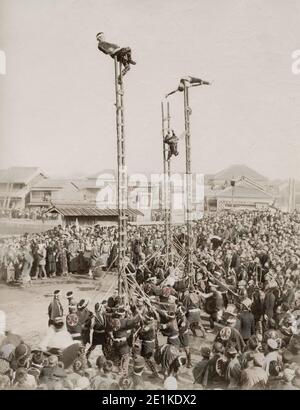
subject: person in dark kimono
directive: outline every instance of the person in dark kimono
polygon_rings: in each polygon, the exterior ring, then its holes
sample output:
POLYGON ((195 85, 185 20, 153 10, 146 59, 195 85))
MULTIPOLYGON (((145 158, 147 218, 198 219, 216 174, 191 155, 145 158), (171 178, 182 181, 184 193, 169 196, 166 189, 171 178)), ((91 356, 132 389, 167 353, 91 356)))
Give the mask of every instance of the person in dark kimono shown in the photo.
POLYGON ((89 303, 89 300, 85 299, 81 299, 77 306, 78 310, 79 321, 81 325, 81 330, 82 342, 84 346, 90 343, 90 333, 93 315, 94 314, 90 311, 89 311, 87 307, 89 303))
POLYGON ((264 307, 264 316, 265 322, 264 320, 265 327, 266 329, 269 319, 273 319, 275 314, 275 305, 276 299, 274 293, 274 288, 272 287, 268 287, 270 286, 269 284, 266 288, 266 291, 265 295, 263 309, 264 307))
POLYGON ((210 359, 211 351, 209 347, 203 347, 202 346, 201 351, 202 360, 196 364, 194 368, 193 367, 194 384, 202 384, 204 376, 208 363, 210 359))
POLYGON ((95 311, 92 324, 93 329, 92 340, 91 346, 89 348, 87 352, 86 356, 89 357, 93 350, 99 345, 102 347, 106 341, 105 334, 106 329, 107 325, 107 321, 105 313, 105 306, 104 304, 96 303, 95 306, 95 311))
POLYGON ((55 323, 55 319, 57 318, 61 318, 63 315, 63 309, 62 305, 60 301, 60 290, 55 290, 53 296, 53 301, 49 304, 48 309, 48 314, 49 318, 48 325, 49 327, 53 325, 55 323))
POLYGON ((119 307, 113 314, 110 322, 108 326, 108 331, 110 332, 114 350, 115 354, 115 358, 118 362, 120 372, 125 378, 128 377, 129 366, 130 356, 130 350, 129 341, 132 331, 141 320, 141 317, 139 313, 136 314, 131 318, 126 317, 126 313, 124 308, 119 307))
POLYGON ((192 367, 191 360, 191 355, 189 342, 189 338, 188 331, 189 333, 190 324, 187 318, 186 317, 186 310, 183 306, 179 306, 176 311, 177 325, 179 333, 179 338, 181 347, 183 348, 186 354, 187 362, 187 368, 191 368, 192 367))
POLYGON ((78 270, 78 260, 77 255, 78 257, 78 251, 79 247, 78 245, 78 241, 74 240, 70 240, 68 245, 68 249, 69 267, 69 271, 72 273, 76 273, 78 270))
POLYGON ((144 359, 149 368, 152 372, 155 377, 158 377, 158 373, 156 369, 155 364, 153 361, 154 353, 158 343, 157 338, 157 334, 156 327, 154 319, 151 315, 146 313, 144 317, 143 323, 138 335, 141 342, 141 355, 144 359))
POLYGON ((222 344, 216 341, 215 341, 213 345, 212 351, 213 355, 209 360, 206 367, 204 374, 202 378, 202 386, 206 389, 224 389, 226 385, 225 377, 225 373, 227 364, 227 360, 224 354, 224 348, 222 344))
POLYGON ((200 309, 201 303, 200 298, 200 294, 195 291, 196 290, 192 290, 185 295, 183 303, 187 313, 186 314, 187 319, 189 323, 190 328, 193 334, 193 336, 197 336, 196 329, 200 329, 202 333, 202 337, 205 338, 206 336, 206 332, 202 324, 202 322, 200 314, 200 309))
POLYGON ((56 275, 56 249, 52 241, 46 249, 47 253, 46 258, 46 270, 49 277, 55 277, 56 275))
POLYGON ((58 275, 67 276, 68 274, 68 266, 67 251, 65 247, 61 241, 57 249, 56 260, 57 269, 57 273, 58 275))
POLYGON ((107 266, 106 266, 108 270, 111 269, 115 268, 117 267, 118 257, 118 245, 116 241, 113 241, 112 247, 111 247, 108 259, 107 260, 107 266))
POLYGON ((239 316, 241 333, 243 339, 246 344, 251 337, 251 336, 255 334, 255 321, 253 313, 251 311, 251 306, 252 302, 251 299, 247 298, 242 303, 242 310, 239 316))
POLYGON ((179 139, 175 134, 174 130, 168 132, 164 139, 164 143, 167 144, 169 148, 168 153, 167 161, 169 161, 170 160, 172 156, 177 156, 179 155, 178 148, 178 143, 179 139))

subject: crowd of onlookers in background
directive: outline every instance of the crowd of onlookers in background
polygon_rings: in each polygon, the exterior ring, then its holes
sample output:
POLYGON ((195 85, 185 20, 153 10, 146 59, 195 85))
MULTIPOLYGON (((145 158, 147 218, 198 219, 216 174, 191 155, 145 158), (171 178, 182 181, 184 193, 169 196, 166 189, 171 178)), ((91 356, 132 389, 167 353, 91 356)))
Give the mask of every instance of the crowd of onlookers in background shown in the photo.
POLYGON ((11 219, 29 219, 35 221, 39 221, 56 220, 58 215, 54 214, 45 214, 45 210, 48 208, 42 207, 36 207, 32 209, 28 208, 22 208, 0 209, 0 218, 11 219))
MULTIPOLYGON (((158 224, 144 227, 129 225, 126 255, 124 259, 128 281, 136 294, 130 302, 124 302, 114 290, 107 300, 98 301, 94 307, 94 312, 90 311, 88 298, 76 301, 72 292, 67 293, 69 313, 65 317, 59 290, 55 291, 48 309, 49 321, 49 333, 37 350, 21 343, 16 346, 8 339, 0 356, 0 371, 6 378, 7 388, 94 389, 142 388, 149 375, 142 375, 146 364, 157 380, 173 383, 172 388, 176 389, 177 377, 185 366, 192 369, 194 388, 212 389, 299 390, 300 383, 300 214, 265 211, 261 212, 242 211, 207 215, 192 226, 193 266, 188 276, 183 262, 188 243, 186 226, 172 226, 172 248, 173 262, 166 263, 165 252, 164 226, 158 224), (101 344, 104 357, 99 355, 95 364, 88 355, 101 344), (202 359, 195 364, 194 351, 195 340, 202 359), (207 346, 207 333, 214 333, 213 346, 207 346), (71 364, 65 360, 69 348, 73 354, 71 364), (204 312, 207 323, 202 322, 204 312), (200 340, 196 330, 201 330, 200 340)), ((4 240, 0 247, 1 274, 8 282, 18 279, 24 284, 32 279, 66 275, 70 272, 94 274, 98 266, 110 269, 116 265, 118 250, 118 228, 98 226, 81 227, 77 224, 70 227, 58 226, 47 232, 4 240)))

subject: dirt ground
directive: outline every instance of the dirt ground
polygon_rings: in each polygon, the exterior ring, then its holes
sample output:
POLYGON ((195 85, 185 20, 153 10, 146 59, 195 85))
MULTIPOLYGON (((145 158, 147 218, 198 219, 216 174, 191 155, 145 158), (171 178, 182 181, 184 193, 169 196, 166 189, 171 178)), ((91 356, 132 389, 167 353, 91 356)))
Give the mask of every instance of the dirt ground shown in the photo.
MULTIPOLYGON (((24 288, 20 288, 0 283, 0 309, 6 313, 6 323, 7 329, 22 336, 23 340, 33 346, 37 346, 47 331, 47 322, 48 320, 47 309, 55 289, 60 289, 62 293, 61 298, 65 314, 67 311, 67 301, 64 296, 66 292, 72 290, 77 301, 87 297, 91 300, 90 307, 92 311, 96 302, 102 300, 108 296, 114 288, 117 280, 116 274, 106 273, 101 279, 95 280, 84 277, 73 276, 68 278, 57 278, 34 281, 31 286, 24 288)), ((206 340, 200 337, 194 337, 190 336, 192 357, 192 362, 194 366, 200 359, 199 353, 200 349, 203 345, 212 345, 213 334, 208 334, 206 340)), ((191 369, 183 368, 180 373, 178 380, 179 385, 178 387, 182 389, 193 388, 191 382, 193 379, 191 369)), ((162 386, 162 380, 152 380, 147 378, 149 383, 154 388, 162 386)), ((95 350, 91 356, 92 363, 101 352, 100 347, 95 350)))

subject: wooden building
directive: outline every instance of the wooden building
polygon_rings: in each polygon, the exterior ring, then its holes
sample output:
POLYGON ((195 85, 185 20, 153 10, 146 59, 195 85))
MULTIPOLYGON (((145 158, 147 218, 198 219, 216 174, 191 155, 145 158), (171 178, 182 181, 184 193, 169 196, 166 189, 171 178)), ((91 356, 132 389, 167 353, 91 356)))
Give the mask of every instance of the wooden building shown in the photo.
MULTIPOLYGON (((48 209, 45 213, 57 214, 60 223, 64 226, 68 226, 76 224, 83 225, 87 225, 104 224, 102 225, 116 224, 118 221, 118 209, 103 208, 99 208, 95 206, 91 205, 87 205, 63 204, 60 205, 54 205, 48 209)), ((129 208, 125 211, 129 221, 136 222, 138 216, 144 216, 140 211, 133 209, 129 208)))

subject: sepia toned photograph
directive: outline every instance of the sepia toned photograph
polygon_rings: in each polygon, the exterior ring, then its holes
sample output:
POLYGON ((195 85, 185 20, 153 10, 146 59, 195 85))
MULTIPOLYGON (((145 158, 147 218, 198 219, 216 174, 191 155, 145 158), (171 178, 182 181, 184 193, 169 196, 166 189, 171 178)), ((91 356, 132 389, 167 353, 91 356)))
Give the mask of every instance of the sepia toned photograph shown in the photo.
POLYGON ((98 391, 103 405, 126 405, 133 408, 143 404, 196 405, 203 390, 300 390, 300 1, 288 0, 0 0, 0 390, 98 391), (138 401, 138 391, 149 393, 138 401))

